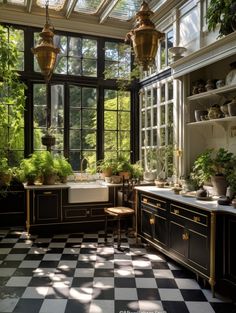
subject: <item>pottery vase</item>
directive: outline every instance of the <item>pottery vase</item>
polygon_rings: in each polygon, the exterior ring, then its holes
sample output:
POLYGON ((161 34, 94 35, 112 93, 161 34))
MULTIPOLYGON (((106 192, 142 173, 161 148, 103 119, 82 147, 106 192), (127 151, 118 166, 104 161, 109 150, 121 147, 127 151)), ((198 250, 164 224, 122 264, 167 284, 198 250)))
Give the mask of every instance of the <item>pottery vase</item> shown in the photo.
POLYGON ((236 116, 236 99, 233 99, 232 101, 227 104, 228 108, 229 117, 230 116, 236 116))

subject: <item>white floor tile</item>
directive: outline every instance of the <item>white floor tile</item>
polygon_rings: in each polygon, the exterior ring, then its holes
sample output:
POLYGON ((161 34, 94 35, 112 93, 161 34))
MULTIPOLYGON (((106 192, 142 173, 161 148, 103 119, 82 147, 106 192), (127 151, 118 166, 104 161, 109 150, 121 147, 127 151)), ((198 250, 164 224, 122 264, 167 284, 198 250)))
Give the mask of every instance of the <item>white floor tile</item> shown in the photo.
POLYGON ((184 301, 184 300, 180 291, 181 290, 175 289, 168 289, 162 288, 164 289, 159 289, 159 291, 160 297, 162 301, 184 301))
POLYGON ((136 283, 136 287, 139 288, 157 288, 156 280, 153 278, 135 278, 136 283))
POLYGON ((28 286, 29 282, 31 281, 32 277, 24 276, 17 276, 13 277, 15 276, 11 277, 8 281, 6 285, 8 287, 24 287, 28 286))
POLYGON ((140 300, 139 302, 139 306, 141 313, 142 311, 145 312, 158 312, 165 313, 161 311, 163 311, 163 307, 161 301, 144 300, 140 300))
POLYGON ((54 313, 52 312, 59 313, 64 313, 66 307, 67 301, 67 299, 45 299, 40 309, 39 313, 54 313))
POLYGON ((19 298, 8 298, 4 299, 0 299, 0 307, 1 313, 9 312, 13 312, 14 309, 16 305, 19 300, 19 298))
POLYGON ((22 261, 20 265, 19 264, 19 268, 37 268, 39 265, 41 261, 39 260, 31 261, 30 259, 29 261, 25 260, 27 261, 22 261))
POLYGON ((61 254, 55 254, 51 253, 53 254, 48 254, 44 255, 43 260, 44 261, 59 261, 61 258, 61 254))
POLYGON ((138 300, 137 291, 136 289, 132 288, 115 288, 115 300, 138 300))
POLYGON ((155 278, 165 278, 172 279, 174 278, 173 274, 171 270, 159 269, 154 269, 153 271, 155 278))
POLYGON ((114 301, 112 300, 93 300, 91 303, 89 313, 113 313, 114 311, 114 301))
POLYGON ((44 298, 46 295, 48 291, 49 286, 44 286, 46 287, 27 287, 25 291, 22 296, 22 298, 27 298, 31 299, 38 298, 44 298))
POLYGON ((180 289, 201 289, 199 285, 196 280, 192 279, 186 279, 182 278, 180 279, 176 278, 175 280, 177 285, 180 289))
POLYGON ((185 302, 186 305, 189 311, 189 313, 215 313, 215 312, 211 305, 207 302, 185 302))
POLYGON ((81 287, 83 288, 71 288, 69 294, 69 298, 72 299, 76 299, 78 302, 83 303, 89 303, 92 299, 93 288, 81 287))
POLYGON ((75 270, 74 277, 93 277, 94 275, 94 268, 76 268, 75 270))

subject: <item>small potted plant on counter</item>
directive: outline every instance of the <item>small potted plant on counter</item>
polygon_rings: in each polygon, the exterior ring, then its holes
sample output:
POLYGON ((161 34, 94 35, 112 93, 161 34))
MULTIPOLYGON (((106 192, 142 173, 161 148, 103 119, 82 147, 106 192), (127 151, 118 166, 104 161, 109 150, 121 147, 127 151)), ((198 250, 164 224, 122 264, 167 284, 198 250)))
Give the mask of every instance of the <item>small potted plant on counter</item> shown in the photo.
POLYGON ((64 156, 60 155, 56 155, 54 159, 54 166, 56 170, 56 171, 61 183, 66 183, 67 179, 68 176, 74 173, 73 172, 71 165, 64 156))

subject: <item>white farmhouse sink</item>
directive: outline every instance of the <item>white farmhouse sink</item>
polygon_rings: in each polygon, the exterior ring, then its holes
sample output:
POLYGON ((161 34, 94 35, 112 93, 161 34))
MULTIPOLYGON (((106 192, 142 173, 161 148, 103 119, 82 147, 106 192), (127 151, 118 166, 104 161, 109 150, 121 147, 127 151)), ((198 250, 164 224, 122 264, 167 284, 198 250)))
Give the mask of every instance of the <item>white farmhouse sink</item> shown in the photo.
POLYGON ((97 202, 104 202, 108 201, 109 197, 109 191, 108 187, 99 183, 93 182, 92 183, 88 182, 89 183, 66 183, 70 186, 68 190, 68 202, 71 203, 78 203, 97 202))

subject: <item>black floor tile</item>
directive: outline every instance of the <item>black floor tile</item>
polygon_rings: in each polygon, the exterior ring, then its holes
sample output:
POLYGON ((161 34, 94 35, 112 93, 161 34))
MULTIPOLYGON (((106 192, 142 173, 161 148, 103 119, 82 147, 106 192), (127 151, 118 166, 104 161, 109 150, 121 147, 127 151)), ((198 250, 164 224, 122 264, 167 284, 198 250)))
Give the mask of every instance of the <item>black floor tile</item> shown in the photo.
POLYGON ((182 295, 184 300, 187 301, 203 301, 201 302, 207 301, 206 297, 205 296, 201 290, 191 290, 181 289, 180 291, 182 295))
POLYGON ((186 305, 185 302, 181 301, 162 301, 163 309, 168 313, 189 313, 189 310, 188 310, 186 305))
POLYGON ((176 283, 174 279, 162 278, 157 278, 156 281, 158 288, 178 288, 176 283))
POLYGON ((126 277, 122 278, 116 277, 115 276, 114 283, 115 288, 136 288, 135 278, 124 278, 126 277))
POLYGON ((43 302, 43 299, 20 299, 17 304, 13 312, 16 313, 24 313, 28 312, 33 313, 39 313, 40 308, 43 302))
POLYGON ((160 300, 160 296, 157 288, 137 288, 138 299, 141 300, 158 301, 160 300))
POLYGON ((66 306, 65 313, 89 313, 90 303, 81 303, 77 301, 79 300, 69 299, 66 306))

